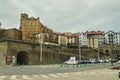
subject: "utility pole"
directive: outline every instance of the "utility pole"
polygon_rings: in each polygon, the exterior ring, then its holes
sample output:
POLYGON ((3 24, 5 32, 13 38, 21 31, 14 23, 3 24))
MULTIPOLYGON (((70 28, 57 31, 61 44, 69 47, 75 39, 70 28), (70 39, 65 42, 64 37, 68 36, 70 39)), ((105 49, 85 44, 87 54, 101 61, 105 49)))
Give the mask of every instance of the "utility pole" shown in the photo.
POLYGON ((78 41, 79 39, 78 43, 79 51, 79 60, 81 60, 81 49, 80 45, 81 47, 80 42, 81 44, 80 37, 80 32, 78 38, 79 38, 78 41))
POLYGON ((1 27, 1 21, 0 23, 0 29, 1 27))
POLYGON ((40 33, 40 61, 42 64, 42 30, 40 33))
POLYGON ((98 39, 98 60, 100 60, 100 52, 99 45, 100 47, 99 43, 100 44, 98 39))

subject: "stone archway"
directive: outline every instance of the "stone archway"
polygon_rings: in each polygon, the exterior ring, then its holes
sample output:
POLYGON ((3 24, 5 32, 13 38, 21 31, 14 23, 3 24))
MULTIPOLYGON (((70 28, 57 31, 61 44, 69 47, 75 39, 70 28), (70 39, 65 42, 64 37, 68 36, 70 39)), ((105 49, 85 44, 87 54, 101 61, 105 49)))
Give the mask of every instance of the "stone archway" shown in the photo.
POLYGON ((28 53, 24 51, 22 51, 18 53, 17 56, 17 64, 20 65, 28 65, 28 53))

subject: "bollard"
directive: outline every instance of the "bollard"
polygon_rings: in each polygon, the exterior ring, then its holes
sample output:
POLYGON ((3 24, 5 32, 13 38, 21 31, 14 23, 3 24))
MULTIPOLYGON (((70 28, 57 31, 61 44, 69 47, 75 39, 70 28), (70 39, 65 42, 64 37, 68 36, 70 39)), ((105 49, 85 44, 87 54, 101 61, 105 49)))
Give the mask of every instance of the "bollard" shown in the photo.
POLYGON ((76 67, 78 67, 78 64, 76 64, 76 67))
POLYGON ((84 64, 82 64, 81 66, 83 69, 84 65, 83 67, 84 64))
POLYGON ((66 64, 67 69, 69 66, 69 64, 66 64))
POLYGON ((85 63, 85 67, 87 68, 87 63, 85 63))
POLYGON ((61 62, 60 67, 63 67, 63 64, 61 62))
POLYGON ((81 68, 81 64, 79 64, 80 66, 79 67, 81 68))

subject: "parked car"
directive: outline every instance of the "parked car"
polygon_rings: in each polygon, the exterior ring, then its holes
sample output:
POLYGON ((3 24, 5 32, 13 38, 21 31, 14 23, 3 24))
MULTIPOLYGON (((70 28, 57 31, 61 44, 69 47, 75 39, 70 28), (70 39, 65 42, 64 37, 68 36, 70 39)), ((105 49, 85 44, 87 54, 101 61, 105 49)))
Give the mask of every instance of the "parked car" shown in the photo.
POLYGON ((120 64, 120 60, 116 63, 120 64))
POLYGON ((105 61, 103 60, 98 60, 98 63, 103 63, 105 61))
POLYGON ((79 60, 79 62, 78 60, 79 64, 86 64, 90 63, 90 60, 79 60))
POLYGON ((111 61, 107 59, 103 61, 106 63, 109 63, 111 61))
POLYGON ((69 61, 65 61, 64 64, 74 65, 80 63, 78 61, 74 60, 67 60, 69 61))

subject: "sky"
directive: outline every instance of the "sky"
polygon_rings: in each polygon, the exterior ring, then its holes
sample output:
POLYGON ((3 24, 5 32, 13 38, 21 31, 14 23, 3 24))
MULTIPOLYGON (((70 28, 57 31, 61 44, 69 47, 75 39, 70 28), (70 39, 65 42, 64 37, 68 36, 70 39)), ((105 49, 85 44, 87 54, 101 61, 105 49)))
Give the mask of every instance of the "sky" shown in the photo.
POLYGON ((59 32, 73 32, 73 33, 77 32, 94 31, 99 31, 97 30, 103 31, 107 31, 111 30, 116 32, 120 32, 120 0, 0 0, 0 16, 1 28, 7 28, 5 29, 11 28, 15 28, 19 29, 20 23, 20 14, 22 13, 26 13, 30 16, 28 17, 39 17, 41 23, 54 31, 59 32))

